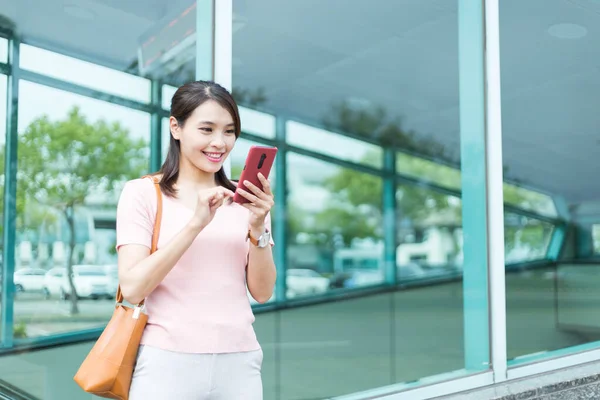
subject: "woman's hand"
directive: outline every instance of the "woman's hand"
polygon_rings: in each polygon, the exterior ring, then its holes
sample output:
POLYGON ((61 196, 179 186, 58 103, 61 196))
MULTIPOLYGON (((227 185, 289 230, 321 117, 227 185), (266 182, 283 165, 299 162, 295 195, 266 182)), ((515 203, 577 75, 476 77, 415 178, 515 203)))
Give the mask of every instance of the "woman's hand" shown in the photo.
POLYGON ((249 192, 240 188, 236 189, 243 197, 249 200, 249 203, 241 204, 251 212, 249 223, 252 231, 259 235, 264 232, 265 224, 265 218, 270 211, 274 204, 274 196, 271 189, 270 182, 266 179, 262 173, 258 173, 258 177, 263 187, 262 190, 255 185, 248 181, 242 183, 251 191, 249 192))
POLYGON ((220 186, 214 188, 202 190, 198 192, 198 198, 195 212, 192 218, 191 224, 198 229, 202 229, 208 225, 213 219, 217 209, 229 198, 233 197, 234 193, 230 190, 220 186))

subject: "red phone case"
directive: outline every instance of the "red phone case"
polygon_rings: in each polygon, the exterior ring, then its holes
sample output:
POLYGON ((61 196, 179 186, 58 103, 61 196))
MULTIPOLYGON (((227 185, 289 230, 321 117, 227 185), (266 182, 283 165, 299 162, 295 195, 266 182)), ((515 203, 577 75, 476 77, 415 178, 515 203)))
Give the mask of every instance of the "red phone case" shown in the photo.
MULTIPOLYGON (((254 184, 262 190, 262 185, 258 177, 258 173, 261 172, 267 179, 268 177, 278 150, 276 147, 258 146, 251 146, 246 161, 244 168, 242 172, 237 186, 251 193, 253 193, 242 183, 246 180, 254 184)), ((237 203, 241 204, 249 202, 247 199, 240 194, 236 192, 233 199, 237 203)))

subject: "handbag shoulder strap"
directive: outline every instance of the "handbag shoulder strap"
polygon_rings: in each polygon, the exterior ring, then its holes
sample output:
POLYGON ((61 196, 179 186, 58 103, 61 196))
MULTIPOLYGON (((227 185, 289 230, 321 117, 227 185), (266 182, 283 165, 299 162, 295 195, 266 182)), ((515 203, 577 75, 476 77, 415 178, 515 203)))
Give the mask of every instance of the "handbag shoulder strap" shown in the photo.
MULTIPOLYGON (((162 216, 162 193, 160 188, 159 181, 157 177, 152 175, 146 175, 141 178, 149 177, 153 181, 156 193, 157 199, 157 206, 155 219, 154 223, 150 254, 154 253, 157 249, 158 241, 160 233, 161 224, 162 216)), ((116 297, 116 303, 118 304, 122 303, 124 299, 122 293, 120 283, 118 286, 116 297)), ((145 300, 143 300, 137 305, 141 307, 144 304, 145 300)))
POLYGON ((162 195, 160 187, 158 178, 156 176, 146 175, 151 178, 154 184, 157 200, 157 206, 155 220, 153 229, 153 233, 151 245, 151 254, 157 250, 158 241, 160 232, 162 217, 162 195))

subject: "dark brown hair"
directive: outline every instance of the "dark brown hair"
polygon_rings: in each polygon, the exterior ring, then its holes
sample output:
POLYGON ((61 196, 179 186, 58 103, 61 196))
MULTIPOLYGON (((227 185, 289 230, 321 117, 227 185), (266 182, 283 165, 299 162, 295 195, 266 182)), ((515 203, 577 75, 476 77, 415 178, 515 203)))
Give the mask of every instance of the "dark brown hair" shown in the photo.
MULTIPOLYGON (((237 105, 231 94, 222 86, 212 81, 194 81, 181 86, 174 95, 171 102, 171 110, 170 115, 175 118, 182 128, 195 109, 207 101, 212 100, 216 102, 228 111, 233 119, 236 139, 239 137, 241 130, 241 124, 237 105)), ((178 178, 180 157, 181 152, 180 145, 180 141, 170 135, 170 143, 167 156, 160 170, 157 174, 161 174, 160 186, 163 193, 167 195, 175 197, 177 192, 174 185, 178 178)), ((222 167, 215 175, 217 184, 235 192, 236 185, 228 179, 222 167)))

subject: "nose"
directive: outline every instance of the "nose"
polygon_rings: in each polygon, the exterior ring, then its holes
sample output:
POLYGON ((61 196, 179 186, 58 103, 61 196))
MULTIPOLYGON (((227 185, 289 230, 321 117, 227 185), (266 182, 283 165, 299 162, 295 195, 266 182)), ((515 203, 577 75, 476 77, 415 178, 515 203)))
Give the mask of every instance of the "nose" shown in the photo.
POLYGON ((212 146, 218 149, 223 149, 225 146, 225 141, 223 135, 220 133, 218 133, 213 136, 211 143, 212 146))

